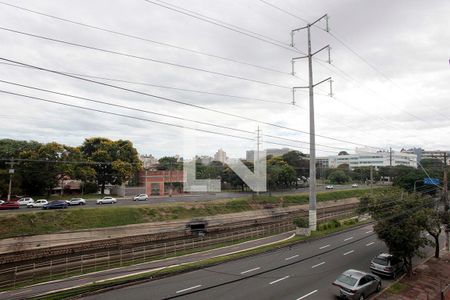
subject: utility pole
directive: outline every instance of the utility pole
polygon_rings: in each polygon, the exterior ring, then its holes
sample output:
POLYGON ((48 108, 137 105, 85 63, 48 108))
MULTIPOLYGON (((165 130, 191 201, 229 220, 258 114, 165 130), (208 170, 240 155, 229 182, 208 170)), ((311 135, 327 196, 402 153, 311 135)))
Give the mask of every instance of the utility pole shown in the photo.
POLYGON ((448 189, 448 185, 447 164, 447 152, 444 152, 444 163, 443 188, 443 192, 442 199, 444 203, 444 207, 445 219, 444 217, 445 228, 446 242, 445 240, 446 250, 450 252, 450 246, 449 229, 450 231, 448 214, 449 212, 449 208, 448 189))
POLYGON ((390 146, 389 153, 389 167, 390 165, 389 172, 389 182, 393 181, 392 180, 391 176, 392 172, 392 149, 390 146))
POLYGON ((373 167, 371 164, 370 169, 370 184, 371 194, 373 194, 373 167))
MULTIPOLYGON (((261 137, 260 135, 261 131, 259 126, 258 124, 257 131, 257 143, 256 147, 257 145, 256 154, 256 163, 258 163, 260 159, 260 148, 261 140, 260 142, 261 137)), ((258 195, 259 195, 259 190, 255 193, 258 195)))
POLYGON ((13 175, 15 171, 14 168, 14 164, 17 164, 14 162, 14 158, 11 158, 10 162, 9 163, 10 166, 9 171, 10 178, 9 179, 9 185, 7 198, 7 202, 9 202, 11 199, 12 183, 13 175))
POLYGON ((308 60, 309 82, 308 86, 293 87, 293 105, 295 105, 295 89, 306 88, 309 90, 309 102, 310 124, 310 164, 309 187, 310 192, 309 195, 309 226, 311 230, 317 230, 316 186, 316 164, 315 141, 315 131, 314 108, 314 87, 324 82, 329 81, 330 83, 330 96, 332 96, 332 81, 330 77, 314 84, 313 79, 313 69, 312 60, 314 55, 326 49, 328 50, 328 62, 331 63, 330 54, 331 47, 328 45, 318 50, 313 53, 311 45, 311 27, 315 25, 318 22, 324 19, 326 22, 326 30, 328 33, 328 15, 327 14, 310 23, 303 27, 295 29, 291 31, 291 46, 294 47, 294 36, 295 32, 306 29, 307 30, 308 46, 308 50, 307 55, 293 58, 291 62, 292 66, 292 75, 295 75, 294 64, 296 60, 307 58, 308 60))

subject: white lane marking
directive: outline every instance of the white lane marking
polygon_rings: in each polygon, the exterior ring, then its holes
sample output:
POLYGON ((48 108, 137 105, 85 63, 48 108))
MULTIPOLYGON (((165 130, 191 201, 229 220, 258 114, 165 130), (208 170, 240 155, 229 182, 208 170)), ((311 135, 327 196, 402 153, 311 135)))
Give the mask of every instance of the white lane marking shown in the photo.
POLYGON ((354 252, 354 250, 350 250, 352 251, 349 251, 343 254, 344 256, 350 254, 354 252))
POLYGON ((312 266, 311 268, 315 268, 322 265, 326 263, 327 262, 322 262, 318 264, 312 266))
POLYGON ((11 296, 15 296, 21 294, 32 291, 32 289, 28 289, 26 290, 25 290, 18 292, 10 294, 11 296))
POLYGON ((353 237, 350 237, 345 239, 343 240, 346 241, 353 239, 353 237))
POLYGON ((286 258, 285 259, 285 260, 289 260, 297 257, 300 255, 296 255, 286 258))
POLYGON ((374 231, 372 230, 365 232, 367 234, 372 233, 374 231))
POLYGON ((331 244, 327 244, 327 245, 321 247, 318 249, 324 249, 331 246, 329 245, 331 244))
POLYGON ((368 246, 369 246, 375 243, 376 242, 371 242, 367 244, 365 245, 368 246))
POLYGON ((259 267, 255 267, 257 268, 250 269, 242 272, 239 274, 245 274, 250 272, 255 271, 261 268, 259 267))
POLYGON ((190 287, 182 290, 176 291, 177 294, 180 293, 190 290, 203 286, 201 285, 195 285, 197 286, 190 287))
POLYGON ((315 290, 297 299, 298 300, 304 299, 305 298, 317 292, 319 290, 315 290))
POLYGON ((426 234, 427 238, 430 234, 428 233, 426 234))
POLYGON ((286 277, 283 277, 274 281, 270 282, 269 284, 271 285, 286 279, 290 277, 288 276, 284 276, 286 277))

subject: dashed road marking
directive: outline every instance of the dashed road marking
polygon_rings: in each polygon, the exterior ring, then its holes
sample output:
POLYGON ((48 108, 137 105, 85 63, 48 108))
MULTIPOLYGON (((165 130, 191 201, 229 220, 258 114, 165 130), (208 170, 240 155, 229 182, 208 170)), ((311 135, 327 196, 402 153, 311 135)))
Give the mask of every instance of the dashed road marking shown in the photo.
POLYGON ((284 276, 286 277, 283 277, 274 281, 270 282, 269 284, 271 285, 286 279, 290 277, 288 276, 284 276))
POLYGON ((297 299, 298 300, 304 299, 305 298, 317 292, 319 290, 315 290, 297 299))
POLYGON ((354 250, 350 250, 352 251, 349 251, 343 254, 344 256, 350 254, 354 252, 354 250))
POLYGON ((180 293, 190 290, 203 286, 201 285, 198 285, 191 287, 177 291, 176 292, 177 294, 180 293))
POLYGON ((318 249, 324 249, 331 246, 330 245, 330 244, 323 246, 318 249))
POLYGON ((376 242, 371 242, 367 244, 365 245, 368 246, 375 244, 374 243, 376 242))
POLYGON ((372 233, 374 231, 372 230, 365 232, 367 234, 372 233))
POLYGON ((287 260, 289 260, 297 257, 300 255, 294 255, 292 256, 284 259, 287 260))
POLYGON ((343 240, 346 241, 353 239, 353 237, 350 237, 345 239, 343 240))
POLYGON ((312 266, 311 268, 315 268, 322 265, 326 263, 327 262, 322 262, 318 264, 312 266))
POLYGON ((250 272, 255 271, 261 268, 259 267, 255 267, 257 268, 250 269, 242 272, 239 274, 245 274, 250 272))

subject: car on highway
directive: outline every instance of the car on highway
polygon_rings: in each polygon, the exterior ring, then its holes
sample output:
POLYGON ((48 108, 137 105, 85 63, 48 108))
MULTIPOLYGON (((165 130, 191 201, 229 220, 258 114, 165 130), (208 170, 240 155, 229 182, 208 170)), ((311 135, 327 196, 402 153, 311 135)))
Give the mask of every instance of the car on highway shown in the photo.
POLYGON ((357 188, 359 185, 355 183, 353 185, 352 183, 352 188, 357 188))
POLYGON ((341 274, 332 284, 338 288, 338 296, 344 299, 357 299, 362 300, 368 298, 372 294, 381 291, 381 279, 376 275, 370 274, 365 272, 352 269, 349 269, 341 274))
POLYGON ((29 197, 24 197, 20 199, 16 202, 21 206, 27 206, 29 204, 34 202, 33 198, 29 197))
POLYGON ((42 208, 43 206, 48 204, 48 201, 45 199, 39 199, 35 201, 28 204, 27 203, 27 208, 42 208))
POLYGON ((100 199, 97 199, 96 204, 113 204, 117 202, 117 199, 109 196, 107 196, 100 199))
POLYGON ((62 200, 54 200, 43 206, 42 209, 46 210, 51 209, 66 209, 68 206, 67 202, 62 200))
POLYGON ((327 185, 326 188, 327 190, 332 189, 334 189, 334 186, 332 185, 327 185))
POLYGON ((19 209, 20 207, 20 205, 16 202, 18 201, 12 201, 8 202, 5 202, 1 204, 0 205, 0 210, 6 210, 15 209, 19 209))
POLYGON ((405 271, 405 267, 404 262, 400 259, 388 253, 381 253, 373 258, 370 264, 370 268, 373 273, 391 277, 396 279, 397 275, 402 273, 405 271))
POLYGON ((140 195, 136 195, 133 199, 135 201, 145 201, 149 199, 149 198, 147 194, 138 194, 140 195))
POLYGON ((84 205, 86 204, 86 200, 82 198, 73 198, 69 200, 68 203, 71 206, 80 205, 84 205))

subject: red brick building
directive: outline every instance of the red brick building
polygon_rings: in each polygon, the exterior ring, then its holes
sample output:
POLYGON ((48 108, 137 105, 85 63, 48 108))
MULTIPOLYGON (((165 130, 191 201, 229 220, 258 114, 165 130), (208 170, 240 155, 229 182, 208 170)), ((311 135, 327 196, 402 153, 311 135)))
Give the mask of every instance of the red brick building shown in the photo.
POLYGON ((139 177, 140 185, 145 186, 146 194, 150 196, 151 195, 158 195, 162 196, 166 194, 170 194, 171 186, 173 195, 174 194, 182 192, 183 174, 183 170, 171 170, 173 171, 165 170, 158 170, 156 171, 145 171, 141 172, 139 177))

